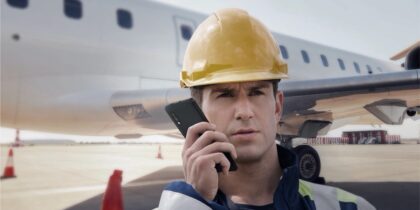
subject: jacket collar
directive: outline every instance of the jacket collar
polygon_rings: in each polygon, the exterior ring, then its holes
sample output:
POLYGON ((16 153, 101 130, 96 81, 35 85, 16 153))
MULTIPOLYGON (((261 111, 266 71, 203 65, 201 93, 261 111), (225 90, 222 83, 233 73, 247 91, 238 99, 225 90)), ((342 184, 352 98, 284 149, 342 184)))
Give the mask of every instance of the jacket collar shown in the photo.
POLYGON ((273 200, 275 205, 281 207, 278 209, 294 209, 294 207, 299 201, 299 176, 297 162, 297 157, 294 152, 290 150, 278 145, 277 148, 280 165, 282 168, 283 174, 281 179, 275 192, 273 200))
MULTIPOLYGON (((279 183, 275 192, 273 200, 275 206, 279 206, 281 210, 282 209, 290 209, 298 201, 299 197, 298 189, 299 185, 299 177, 297 163, 297 157, 294 152, 279 145, 277 145, 277 151, 278 155, 279 163, 282 169, 283 174, 279 183)), ((231 209, 236 209, 232 201, 226 197, 224 193, 219 190, 214 200, 216 202, 231 209)))

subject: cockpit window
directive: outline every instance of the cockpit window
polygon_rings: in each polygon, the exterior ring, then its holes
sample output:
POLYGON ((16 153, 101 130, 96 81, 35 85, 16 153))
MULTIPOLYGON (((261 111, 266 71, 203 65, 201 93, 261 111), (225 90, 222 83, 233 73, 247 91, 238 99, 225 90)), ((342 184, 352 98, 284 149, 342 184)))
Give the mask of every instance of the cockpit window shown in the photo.
POLYGON ((80 19, 82 16, 82 3, 78 0, 64 0, 64 12, 67 17, 75 19, 80 19))
POLYGON ((132 16, 130 12, 126 10, 122 9, 118 9, 117 12, 117 21, 119 26, 123 28, 128 29, 132 28, 133 23, 132 18, 132 16))
POLYGON ((191 27, 187 25, 181 25, 181 30, 182 38, 187 41, 189 41, 192 35, 193 31, 191 27))
POLYGON ((7 3, 11 6, 13 7, 22 9, 27 8, 28 4, 28 0, 7 0, 7 3))

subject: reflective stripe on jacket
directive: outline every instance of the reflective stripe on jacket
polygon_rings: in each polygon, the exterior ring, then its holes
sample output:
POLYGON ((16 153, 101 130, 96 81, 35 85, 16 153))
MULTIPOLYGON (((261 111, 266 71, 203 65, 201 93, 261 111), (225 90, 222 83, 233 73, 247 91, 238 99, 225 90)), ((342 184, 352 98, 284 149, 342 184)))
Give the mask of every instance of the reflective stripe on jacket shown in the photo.
MULTIPOLYGON (((273 201, 276 210, 282 210, 347 210, 372 210, 376 209, 371 204, 361 197, 354 195, 341 189, 329 186, 316 184, 304 181, 298 179, 297 157, 293 152, 278 145, 277 147, 280 165, 283 170, 283 175, 274 194, 273 201)), ((176 181, 167 185, 162 193, 159 205, 159 210, 176 210, 183 209, 206 210, 232 210, 236 209, 234 204, 225 196, 223 192, 219 191, 213 201, 208 202, 190 185, 183 181, 176 181)))

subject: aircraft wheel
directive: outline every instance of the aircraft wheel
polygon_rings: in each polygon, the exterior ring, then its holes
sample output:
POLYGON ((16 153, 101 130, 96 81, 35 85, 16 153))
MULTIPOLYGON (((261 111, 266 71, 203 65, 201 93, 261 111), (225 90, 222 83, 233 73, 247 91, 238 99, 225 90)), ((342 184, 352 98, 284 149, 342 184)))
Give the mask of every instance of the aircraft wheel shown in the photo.
POLYGON ((318 154, 316 150, 310 146, 308 145, 300 145, 296 147, 295 146, 294 150, 298 157, 298 163, 300 178, 307 181, 314 182, 318 182, 321 168, 321 162, 318 154))

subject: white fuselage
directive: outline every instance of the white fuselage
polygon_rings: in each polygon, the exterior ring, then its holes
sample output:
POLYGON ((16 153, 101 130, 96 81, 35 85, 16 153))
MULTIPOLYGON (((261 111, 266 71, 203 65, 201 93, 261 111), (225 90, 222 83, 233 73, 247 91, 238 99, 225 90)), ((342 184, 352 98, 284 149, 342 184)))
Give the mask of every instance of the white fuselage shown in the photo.
MULTIPOLYGON (((115 135, 135 132, 145 134, 156 131, 134 123, 128 123, 117 116, 110 106, 110 99, 114 93, 121 91, 172 88, 179 87, 178 78, 185 50, 188 42, 181 28, 186 27, 194 30, 201 21, 205 19, 205 15, 157 3, 132 0, 121 1, 101 0, 82 1, 82 15, 80 19, 67 17, 63 11, 63 1, 49 0, 31 0, 28 6, 22 9, 11 6, 5 1, 1 2, 2 17, 1 44, 1 126, 23 129, 91 135, 115 135), (128 29, 118 26, 116 13, 119 8, 131 12, 132 28, 128 29)), ((289 72, 289 79, 295 80, 343 77, 368 74, 367 64, 371 68, 373 74, 401 70, 399 66, 391 63, 272 32, 279 44, 287 48, 289 72), (307 51, 310 62, 305 64, 301 50, 307 51), (323 65, 320 55, 325 55, 329 66, 323 65), (360 73, 355 70, 354 61, 360 65, 360 73), (338 59, 342 59, 345 69, 341 69, 338 59)))

